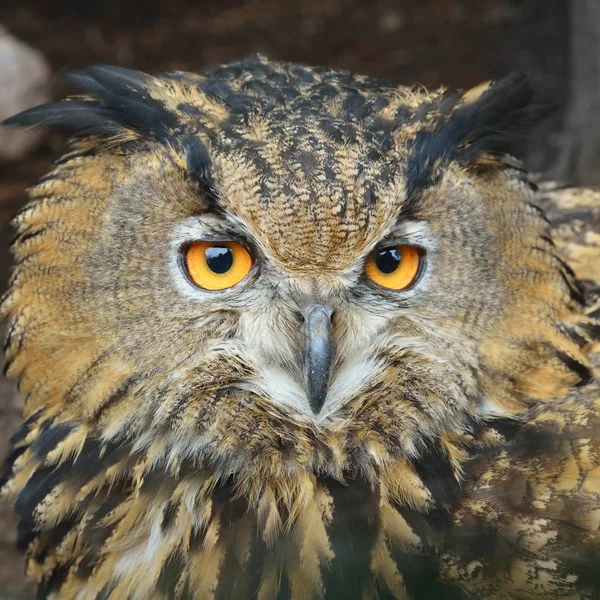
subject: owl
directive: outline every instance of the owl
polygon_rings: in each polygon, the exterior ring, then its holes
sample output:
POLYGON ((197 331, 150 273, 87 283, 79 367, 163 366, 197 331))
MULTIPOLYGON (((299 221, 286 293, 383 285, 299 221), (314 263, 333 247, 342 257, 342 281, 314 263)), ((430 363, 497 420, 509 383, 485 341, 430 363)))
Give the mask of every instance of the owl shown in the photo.
POLYGON ((7 124, 56 128, 71 137, 69 152, 29 191, 30 201, 15 219, 14 270, 0 309, 7 322, 7 375, 18 379, 26 400, 24 417, 5 464, 2 494, 15 501, 20 547, 27 555, 27 575, 39 583, 39 598, 83 600, 540 599, 600 599, 600 387, 593 377, 600 364, 600 195, 592 190, 540 189, 511 155, 514 140, 533 120, 531 84, 516 74, 463 92, 402 87, 346 72, 267 60, 259 55, 197 74, 177 72, 154 76, 117 67, 94 67, 68 76, 78 95, 16 115, 7 124))

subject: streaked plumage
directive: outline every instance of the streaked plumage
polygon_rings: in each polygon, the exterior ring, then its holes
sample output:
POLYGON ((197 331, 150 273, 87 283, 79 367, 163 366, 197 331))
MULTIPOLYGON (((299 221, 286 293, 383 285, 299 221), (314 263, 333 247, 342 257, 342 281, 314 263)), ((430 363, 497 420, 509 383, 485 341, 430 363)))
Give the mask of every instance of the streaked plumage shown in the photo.
POLYGON ((15 269, 1 311, 8 318, 7 369, 27 394, 24 424, 15 435, 3 491, 16 499, 21 548, 28 553, 28 575, 40 581, 40 597, 124 599, 335 598, 598 598, 600 498, 600 394, 596 380, 600 268, 600 196, 591 191, 539 191, 508 152, 511 138, 531 117, 529 84, 515 76, 463 93, 416 91, 345 73, 269 61, 257 57, 197 75, 178 73, 154 77, 122 69, 96 67, 70 78, 85 95, 21 114, 13 123, 51 125, 74 135, 73 148, 30 193, 31 202, 15 219, 15 269), (243 283, 218 293, 199 290, 183 275, 179 250, 194 239, 236 239, 255 255, 254 267, 243 283), (303 313, 312 305, 329 307, 334 348, 328 394, 316 411, 305 389, 303 313), (400 293, 367 282, 362 266, 367 256, 383 243, 412 244, 426 249, 427 262, 415 284, 400 293))

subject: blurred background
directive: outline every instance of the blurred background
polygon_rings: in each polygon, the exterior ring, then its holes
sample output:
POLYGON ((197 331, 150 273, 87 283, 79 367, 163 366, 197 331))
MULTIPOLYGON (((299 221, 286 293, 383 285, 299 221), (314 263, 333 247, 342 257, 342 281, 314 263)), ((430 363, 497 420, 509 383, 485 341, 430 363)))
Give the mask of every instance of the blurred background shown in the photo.
MULTIPOLYGON (((529 168, 550 178, 577 183, 599 183, 598 154, 600 135, 600 1, 594 0, 67 0, 0 0, 0 118, 68 92, 60 79, 63 72, 93 64, 116 64, 153 73, 177 69, 194 71, 260 51, 272 59, 306 62, 360 72, 399 84, 419 83, 428 86, 468 87, 514 70, 527 72, 537 86, 537 103, 555 109, 551 117, 535 131, 521 154, 529 168)), ((25 135, 0 127, 0 293, 4 290, 10 267, 8 246, 11 235, 8 220, 24 202, 24 189, 48 170, 52 160, 58 157, 65 141, 51 135, 25 135)), ((22 558, 14 551, 15 531, 11 510, 0 503, 0 600, 32 597, 32 589, 24 583, 22 558)), ((0 456, 6 453, 8 439, 17 425, 22 401, 12 383, 0 378, 0 456)))

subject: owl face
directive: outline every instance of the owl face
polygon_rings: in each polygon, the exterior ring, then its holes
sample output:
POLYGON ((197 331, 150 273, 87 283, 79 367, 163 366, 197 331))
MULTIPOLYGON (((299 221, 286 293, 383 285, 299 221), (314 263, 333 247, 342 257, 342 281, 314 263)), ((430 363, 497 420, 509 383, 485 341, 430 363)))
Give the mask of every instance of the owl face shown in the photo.
POLYGON ((585 378, 587 366, 571 331, 580 317, 580 297, 569 272, 554 252, 541 212, 532 204, 533 192, 516 162, 506 157, 503 133, 519 123, 530 93, 524 81, 513 78, 463 93, 429 93, 390 88, 364 77, 258 60, 226 66, 204 76, 177 74, 154 78, 138 73, 100 68, 75 76, 72 82, 91 95, 21 115, 19 123, 43 120, 76 135, 74 150, 31 193, 33 201, 17 219, 16 269, 3 311, 10 315, 9 371, 30 395, 28 410, 80 425, 107 441, 126 443, 157 461, 175 465, 188 458, 232 472, 275 477, 301 470, 336 476, 356 469, 375 479, 379 466, 400 459, 416 459, 430 446, 447 444, 485 418, 518 414, 528 402, 556 395, 585 378))

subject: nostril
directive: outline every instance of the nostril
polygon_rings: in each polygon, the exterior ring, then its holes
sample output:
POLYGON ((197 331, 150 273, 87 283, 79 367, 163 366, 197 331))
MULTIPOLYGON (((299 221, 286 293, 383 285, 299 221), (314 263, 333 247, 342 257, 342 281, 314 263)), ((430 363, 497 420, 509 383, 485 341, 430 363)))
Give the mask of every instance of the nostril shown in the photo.
POLYGON ((320 311, 325 312, 328 316, 330 322, 333 322, 336 313, 328 307, 320 305, 312 305, 303 310, 292 310, 291 313, 292 318, 297 324, 303 325, 306 321, 312 311, 316 309, 320 311))
POLYGON ((329 322, 333 320, 334 311, 328 305, 320 304, 311 304, 306 307, 302 312, 303 320, 310 318, 310 315, 314 313, 318 313, 322 315, 327 315, 329 322))

